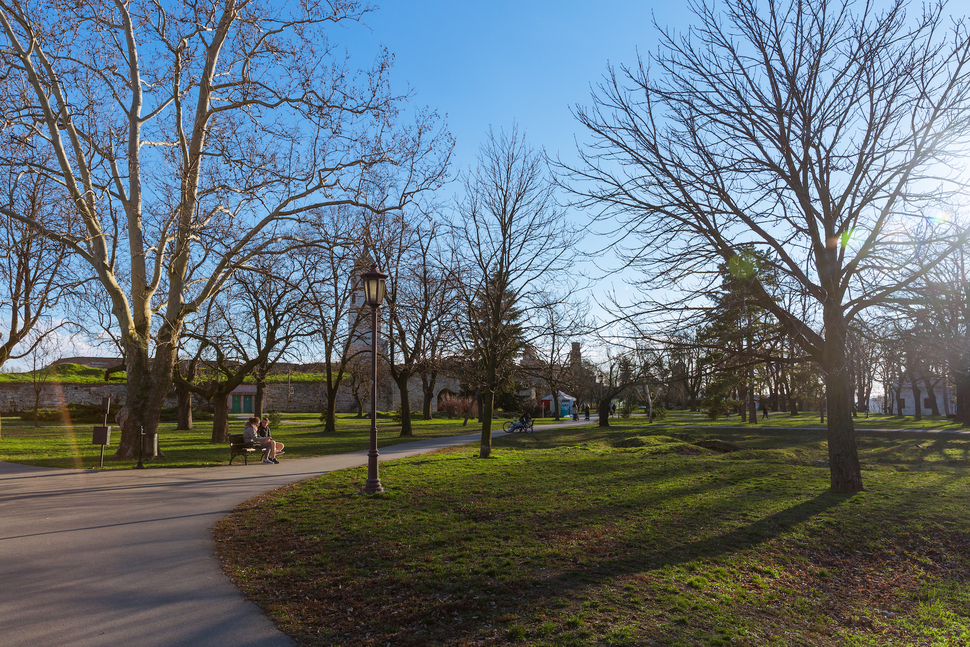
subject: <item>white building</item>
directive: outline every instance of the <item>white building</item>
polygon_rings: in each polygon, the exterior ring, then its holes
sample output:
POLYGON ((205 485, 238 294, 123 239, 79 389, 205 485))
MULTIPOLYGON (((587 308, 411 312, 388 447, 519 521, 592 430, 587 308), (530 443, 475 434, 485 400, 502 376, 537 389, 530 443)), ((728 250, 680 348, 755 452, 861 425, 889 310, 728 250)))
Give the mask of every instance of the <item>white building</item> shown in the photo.
MULTIPOLYGON (((945 415, 954 411, 952 404, 952 394, 946 379, 936 376, 930 376, 928 379, 933 386, 933 393, 939 413, 945 415)), ((899 386, 898 391, 894 383, 892 394, 894 398, 898 392, 898 408, 894 407, 893 412, 901 410, 903 416, 913 416, 916 412, 916 405, 911 380, 904 380, 899 386)), ((932 411, 932 399, 927 389, 926 381, 921 377, 917 377, 917 387, 920 392, 920 411, 922 415, 930 415, 932 411)))

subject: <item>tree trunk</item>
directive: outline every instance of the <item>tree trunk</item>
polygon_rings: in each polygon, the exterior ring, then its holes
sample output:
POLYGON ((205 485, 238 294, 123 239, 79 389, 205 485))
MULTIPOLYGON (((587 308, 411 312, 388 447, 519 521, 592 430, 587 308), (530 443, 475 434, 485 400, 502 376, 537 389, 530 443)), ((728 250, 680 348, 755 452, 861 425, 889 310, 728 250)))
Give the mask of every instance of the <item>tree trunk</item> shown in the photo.
POLYGON ((739 400, 738 411, 741 423, 747 423, 747 390, 746 386, 739 386, 737 390, 738 400, 739 400))
POLYGON ((914 374, 911 378, 911 388, 914 399, 914 421, 922 421, 921 391, 918 385, 918 382, 914 374))
POLYGON ((926 388, 927 397, 930 401, 930 415, 937 417, 940 415, 939 407, 936 399, 935 390, 936 382, 929 377, 924 377, 924 384, 926 388))
POLYGON ((256 383, 256 393, 254 399, 254 411, 253 415, 257 417, 262 417, 263 413, 266 383, 264 379, 258 379, 256 383))
POLYGON ((494 392, 489 388, 483 389, 481 410, 482 430, 479 458, 489 458, 491 451, 491 428, 494 398, 494 392))
MULTIPOLYGON (((175 356, 170 343, 160 342, 156 348, 156 355, 153 361, 149 357, 147 344, 142 344, 129 338, 125 344, 127 363, 127 389, 125 405, 119 413, 119 418, 122 422, 121 437, 115 457, 122 459, 137 458, 139 450, 139 433, 143 430, 146 435, 156 435, 158 431, 158 423, 161 409, 168 391, 172 383, 175 356)), ((143 456, 143 458, 152 458, 155 456, 143 456)))
MULTIPOLYGON (((748 399, 747 403, 748 411, 748 419, 751 424, 755 424, 758 422, 757 409, 757 405, 755 399, 755 395, 753 377, 753 369, 749 369, 749 376, 748 399)), ((749 349, 750 347, 750 340, 749 342, 749 349)))
POLYGON ((841 492, 857 492, 863 490, 860 465, 858 457, 855 433, 851 412, 852 386, 846 374, 835 371, 826 376, 826 384, 828 411, 828 448, 830 467, 830 484, 832 489, 841 492))
POLYGON ((33 416, 34 428, 39 428, 39 410, 40 396, 41 394, 39 390, 35 389, 35 403, 33 409, 33 416))
POLYGON ((961 422, 964 426, 970 426, 970 376, 960 375, 955 379, 956 405, 956 419, 961 422))
POLYGON ((421 374, 423 396, 422 415, 424 420, 432 420, 432 413, 431 409, 434 398, 434 393, 436 385, 437 375, 437 371, 430 371, 421 374))
POLYGON ((211 443, 224 443, 228 442, 228 423, 229 407, 227 395, 217 395, 211 401, 213 406, 214 414, 211 438, 211 443))
POLYGON ((598 401, 598 405, 597 405, 599 420, 598 427, 609 427, 609 421, 610 409, 612 397, 610 397, 598 401))
MULTIPOLYGON (((481 385, 476 390, 472 400, 466 409, 464 420, 462 426, 467 426, 468 420, 471 414, 472 406, 473 403, 478 403, 481 390, 481 385)), ((479 411, 482 409, 479 407, 479 411)))
POLYGON ((956 420, 960 422, 965 426, 970 426, 970 351, 963 353, 959 360, 959 368, 954 373, 955 396, 956 402, 956 420))
POLYGON ((852 397, 853 387, 850 374, 846 369, 846 349, 847 327, 840 306, 834 303, 826 306, 823 312, 825 331, 822 356, 826 393, 823 406, 823 413, 828 408, 828 449, 830 469, 830 485, 833 490, 851 493, 863 490, 863 486, 852 415, 852 397))
POLYGON ((413 431, 410 406, 408 385, 410 374, 401 371, 396 377, 392 376, 399 390, 400 396, 401 430, 400 437, 413 437, 413 431))
MULTIPOLYGON (((324 408, 325 420, 323 434, 332 434, 336 432, 336 426, 335 422, 337 394, 340 382, 338 379, 335 384, 331 385, 329 379, 325 385, 326 389, 327 401, 324 408)), ((354 398, 358 406, 358 418, 362 418, 363 406, 359 398, 354 398)))
POLYGON ((192 404, 193 400, 192 393, 185 387, 177 383, 175 387, 178 403, 178 409, 176 430, 193 430, 192 404))

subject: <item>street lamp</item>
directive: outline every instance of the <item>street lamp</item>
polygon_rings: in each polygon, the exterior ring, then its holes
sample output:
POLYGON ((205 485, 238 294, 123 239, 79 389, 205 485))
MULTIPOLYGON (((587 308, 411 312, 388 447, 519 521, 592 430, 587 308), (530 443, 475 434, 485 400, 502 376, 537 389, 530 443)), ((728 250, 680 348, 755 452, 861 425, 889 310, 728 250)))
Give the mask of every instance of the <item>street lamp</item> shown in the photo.
POLYGON ((385 296, 387 275, 379 271, 377 263, 374 263, 369 271, 362 274, 361 279, 363 283, 365 296, 365 303, 372 308, 372 355, 371 370, 370 445, 368 453, 368 478, 362 492, 366 494, 382 493, 384 490, 379 479, 378 470, 377 432, 376 419, 378 327, 377 312, 385 296))

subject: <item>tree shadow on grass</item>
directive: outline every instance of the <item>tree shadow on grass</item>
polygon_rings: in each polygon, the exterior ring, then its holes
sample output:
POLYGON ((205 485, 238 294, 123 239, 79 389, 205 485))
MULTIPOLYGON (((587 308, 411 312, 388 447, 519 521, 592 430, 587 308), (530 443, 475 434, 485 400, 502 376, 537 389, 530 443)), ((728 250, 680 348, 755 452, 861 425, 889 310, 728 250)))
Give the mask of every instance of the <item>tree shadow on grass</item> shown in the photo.
MULTIPOLYGON (((552 573, 542 580, 542 572, 533 569, 508 571, 509 565, 498 550, 494 556, 495 568, 486 571, 471 570, 458 579, 450 578, 442 582, 425 581, 424 587, 432 587, 417 596, 423 600, 406 608, 398 607, 395 626, 388 626, 381 640, 403 645, 444 644, 464 644, 460 640, 474 640, 480 632, 483 622, 491 623, 508 614, 520 616, 524 608, 547 608, 553 599, 563 600, 620 577, 656 571, 702 559, 742 552, 784 535, 798 526, 847 501, 854 496, 827 492, 808 500, 721 533, 695 541, 677 542, 675 538, 663 547, 656 549, 656 537, 637 536, 615 541, 595 541, 589 545, 591 551, 576 564, 562 568, 555 564, 547 564, 552 573)), ((407 590, 414 596, 414 583, 384 581, 382 585, 402 594, 407 590)))

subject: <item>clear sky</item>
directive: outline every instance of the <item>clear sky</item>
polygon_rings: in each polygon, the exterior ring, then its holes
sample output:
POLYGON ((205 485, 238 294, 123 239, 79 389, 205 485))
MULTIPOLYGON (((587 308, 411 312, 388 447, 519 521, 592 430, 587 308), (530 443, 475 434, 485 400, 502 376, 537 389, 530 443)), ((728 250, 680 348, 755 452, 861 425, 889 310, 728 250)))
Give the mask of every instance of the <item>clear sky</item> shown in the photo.
MULTIPOLYGON (((464 2, 433 0, 384 0, 365 20, 368 30, 355 27, 333 33, 335 39, 343 38, 352 56, 363 65, 365 56, 383 44, 396 58, 392 77, 396 87, 411 86, 416 104, 432 107, 445 117, 456 142, 453 172, 472 167, 490 126, 497 131, 517 125, 530 145, 567 160, 574 158, 577 138, 585 138, 570 110, 577 104, 590 105, 591 87, 600 82, 609 65, 635 64, 638 51, 643 55, 656 49, 657 33, 652 21, 681 30, 689 24, 691 16, 683 3, 661 3, 638 0, 614 0, 599 3, 559 0, 464 2)), ((585 219, 582 214, 570 214, 579 227, 585 219)), ((621 280, 613 285, 619 291, 624 289, 621 280)))
MULTIPOLYGON (((415 90, 415 102, 433 107, 446 116, 457 141, 456 159, 463 168, 471 164, 489 126, 507 129, 517 122, 533 146, 546 148, 551 154, 572 152, 577 125, 569 112, 572 105, 589 102, 590 86, 602 78, 608 63, 634 63, 638 48, 646 53, 657 40, 651 22, 654 15, 661 24, 670 24, 672 11, 650 7, 659 3, 625 0, 596 3, 567 0, 527 0, 523 3, 500 0, 479 3, 429 0, 387 0, 365 19, 371 31, 368 38, 354 28, 350 47, 358 37, 366 47, 380 42, 396 56, 394 77, 397 83, 406 82, 415 90)), ((686 17, 673 14, 673 18, 682 24, 686 17)))

